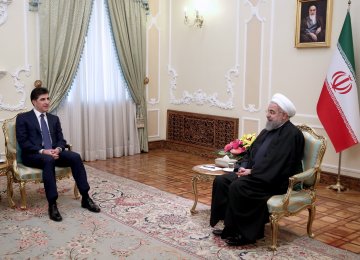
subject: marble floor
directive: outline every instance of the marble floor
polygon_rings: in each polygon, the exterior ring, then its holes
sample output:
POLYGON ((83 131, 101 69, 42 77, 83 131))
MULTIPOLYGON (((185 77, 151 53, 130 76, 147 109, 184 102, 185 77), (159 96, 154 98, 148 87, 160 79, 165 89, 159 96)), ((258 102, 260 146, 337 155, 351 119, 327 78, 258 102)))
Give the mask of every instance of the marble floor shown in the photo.
MULTIPOLYGON (((154 149, 147 153, 137 155, 92 162, 86 162, 86 164, 95 168, 120 176, 146 184, 167 192, 172 193, 190 199, 194 198, 191 185, 191 179, 193 175, 192 168, 195 165, 207 163, 213 163, 214 160, 186 153, 163 149, 154 149)), ((317 193, 317 202, 316 215, 312 230, 315 234, 315 239, 336 247, 344 249, 360 254, 360 191, 354 191, 348 190, 343 192, 339 192, 328 189, 326 186, 320 183, 317 193)), ((306 225, 308 212, 305 210, 295 216, 284 218, 280 221, 280 233, 282 227, 287 227, 299 235, 306 235, 306 225)), ((211 197, 211 182, 203 182, 198 184, 199 196, 199 202, 210 205, 211 197)))

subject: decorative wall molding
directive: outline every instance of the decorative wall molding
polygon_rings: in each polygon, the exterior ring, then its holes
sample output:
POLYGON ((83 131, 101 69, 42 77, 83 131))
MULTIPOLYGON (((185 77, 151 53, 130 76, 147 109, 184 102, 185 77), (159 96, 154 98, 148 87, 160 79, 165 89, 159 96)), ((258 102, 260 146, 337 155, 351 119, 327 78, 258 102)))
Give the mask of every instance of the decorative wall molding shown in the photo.
MULTIPOLYGON (((175 94, 177 87, 177 77, 178 75, 175 68, 172 65, 172 6, 173 0, 170 0, 169 7, 169 54, 168 73, 170 77, 170 83, 169 87, 170 91, 170 103, 177 105, 189 104, 194 103, 198 105, 202 105, 209 104, 209 106, 213 106, 218 107, 222 109, 233 109, 234 107, 233 102, 234 94, 234 85, 233 78, 239 75, 238 49, 239 43, 239 12, 237 12, 236 39, 236 51, 235 64, 225 75, 226 82, 226 87, 224 90, 229 97, 227 101, 220 101, 218 98, 218 93, 216 92, 209 94, 201 89, 195 90, 192 94, 189 90, 184 90, 180 98, 176 98, 175 94)), ((237 2, 238 8, 240 0, 238 0, 237 2)))
POLYGON ((13 105, 8 104, 3 102, 3 97, 4 96, 0 95, 0 110, 13 111, 19 111, 24 109, 25 107, 25 102, 26 96, 25 85, 24 83, 20 81, 20 74, 23 73, 28 77, 30 76, 30 69, 31 67, 32 66, 28 65, 24 68, 20 68, 18 69, 12 74, 11 75, 14 81, 14 86, 16 90, 16 92, 21 94, 19 102, 17 104, 13 105))
MULTIPOLYGON (((159 133, 160 129, 160 109, 148 109, 148 114, 153 113, 155 113, 157 118, 157 125, 156 123, 157 129, 157 133, 154 135, 150 135, 147 137, 152 138, 160 138, 160 131, 159 133)), ((148 117, 149 119, 149 116, 148 117)))
MULTIPOLYGON (((158 74, 158 86, 151 85, 151 82, 150 85, 152 87, 157 87, 157 98, 150 98, 149 100, 148 93, 148 87, 146 90, 147 100, 148 104, 153 105, 159 104, 160 102, 160 96, 161 82, 160 77, 161 77, 160 73, 161 69, 161 56, 160 58, 161 48, 161 31, 158 26, 157 21, 159 14, 160 16, 160 10, 156 15, 151 17, 151 19, 150 24, 147 30, 147 39, 149 39, 149 33, 150 29, 154 27, 157 30, 158 34, 158 45, 157 47, 159 51, 158 52, 158 62, 157 66, 158 74)), ((151 53, 149 51, 149 40, 147 40, 147 53, 151 53)), ((149 64, 147 64, 147 76, 148 74, 148 70, 149 64)), ((146 59, 149 60, 149 59, 150 58, 146 59)))
MULTIPOLYGON (((244 129, 245 129, 245 121, 252 121, 256 122, 257 126, 257 133, 260 133, 261 131, 260 125, 261 121, 260 119, 256 118, 246 117, 242 117, 241 120, 242 127, 242 131, 241 136, 245 134, 244 129)), ((248 133, 247 133, 246 134, 250 134, 248 133)))
POLYGON ((0 26, 6 22, 8 16, 7 11, 7 6, 11 4, 12 0, 0 0, 0 26))
POLYGON ((266 19, 260 15, 259 8, 260 4, 266 2, 265 0, 259 0, 255 5, 249 0, 244 0, 244 4, 250 6, 250 17, 244 21, 245 25, 244 38, 244 56, 243 87, 244 85, 243 92, 243 109, 252 113, 260 111, 262 106, 262 97, 261 92, 262 94, 263 74, 263 68, 264 46, 264 23, 266 19), (255 18, 261 23, 261 38, 260 36, 261 41, 260 52, 261 52, 260 59, 260 66, 259 71, 260 69, 259 82, 259 97, 258 95, 259 104, 257 108, 255 104, 246 104, 246 96, 245 94, 246 88, 254 88, 252 87, 246 86, 246 79, 248 74, 246 69, 247 67, 247 58, 246 51, 248 47, 247 44, 248 25, 250 21, 255 18))
POLYGON ((274 33, 274 26, 275 6, 275 1, 272 1, 270 23, 270 30, 269 49, 269 57, 268 72, 269 70, 268 79, 268 96, 267 100, 269 100, 271 99, 272 91, 272 74, 273 56, 273 51, 274 33))

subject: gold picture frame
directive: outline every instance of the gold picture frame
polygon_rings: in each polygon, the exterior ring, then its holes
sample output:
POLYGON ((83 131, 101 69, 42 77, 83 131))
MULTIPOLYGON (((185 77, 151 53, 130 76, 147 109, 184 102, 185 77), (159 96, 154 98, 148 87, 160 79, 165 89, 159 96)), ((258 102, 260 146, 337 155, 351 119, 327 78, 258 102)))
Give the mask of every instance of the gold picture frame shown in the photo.
POLYGON ((332 4, 332 0, 297 0, 296 26, 295 41, 295 47, 298 48, 326 47, 330 47, 331 33, 332 4))

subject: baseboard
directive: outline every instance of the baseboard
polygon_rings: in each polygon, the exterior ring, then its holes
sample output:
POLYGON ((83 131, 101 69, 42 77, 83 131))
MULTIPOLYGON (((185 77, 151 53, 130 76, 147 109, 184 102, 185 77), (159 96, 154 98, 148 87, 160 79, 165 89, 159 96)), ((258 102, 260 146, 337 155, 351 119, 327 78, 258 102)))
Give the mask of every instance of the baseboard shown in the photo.
POLYGON ((152 141, 148 143, 149 150, 160 149, 167 149, 182 152, 200 156, 208 158, 212 158, 214 159, 218 157, 215 153, 215 150, 211 148, 198 146, 196 145, 192 145, 184 144, 180 142, 177 142, 165 140, 161 140, 157 141, 152 141))
MULTIPOLYGON (((340 184, 346 188, 347 189, 358 191, 360 191, 360 178, 357 178, 349 176, 341 175, 340 178, 340 184)), ((326 172, 322 172, 321 174, 320 183, 327 185, 335 185, 337 182, 337 174, 326 172)))
POLYGON ((164 140, 161 140, 157 141, 152 141, 148 142, 148 146, 149 150, 160 149, 164 148, 165 146, 166 141, 164 140))
MULTIPOLYGON (((207 158, 215 158, 219 157, 214 153, 214 150, 208 149, 203 147, 191 146, 178 143, 171 141, 164 140, 155 141, 149 142, 149 150, 160 149, 167 149, 196 155, 201 156, 207 158)), ((353 190, 360 191, 360 178, 358 178, 347 176, 341 176, 341 184, 348 189, 353 190)), ((321 173, 320 183, 326 185, 333 185, 337 183, 337 174, 326 172, 321 173)))

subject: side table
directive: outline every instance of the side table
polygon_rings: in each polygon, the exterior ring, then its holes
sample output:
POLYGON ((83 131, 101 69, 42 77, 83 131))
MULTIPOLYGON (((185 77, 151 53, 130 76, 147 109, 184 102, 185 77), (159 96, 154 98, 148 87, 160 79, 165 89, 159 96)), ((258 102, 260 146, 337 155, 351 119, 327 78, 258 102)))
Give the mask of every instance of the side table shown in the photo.
POLYGON ((198 181, 200 181, 204 182, 213 180, 216 176, 224 174, 224 170, 212 170, 211 167, 215 167, 215 165, 209 164, 204 164, 200 165, 196 165, 191 169, 196 173, 192 178, 192 189, 194 196, 194 203, 190 211, 193 215, 194 214, 198 211, 195 210, 198 200, 198 192, 197 185, 198 181), (204 166, 209 166, 209 169, 204 169, 204 166))

